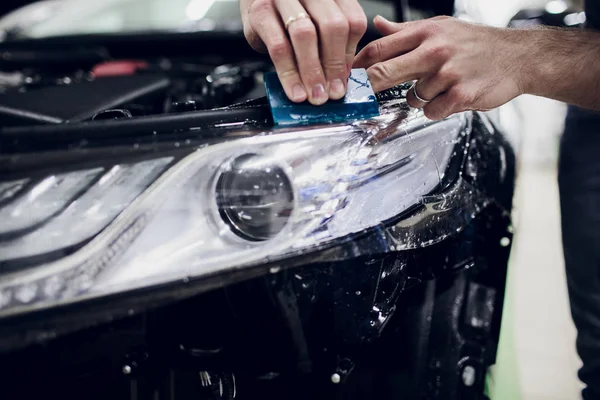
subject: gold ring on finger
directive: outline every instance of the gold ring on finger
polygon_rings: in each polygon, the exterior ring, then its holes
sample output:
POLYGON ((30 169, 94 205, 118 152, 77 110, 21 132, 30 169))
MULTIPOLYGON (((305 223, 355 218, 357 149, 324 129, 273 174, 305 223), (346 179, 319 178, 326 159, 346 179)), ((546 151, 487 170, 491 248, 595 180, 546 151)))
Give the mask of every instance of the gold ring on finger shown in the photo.
POLYGON ((285 29, 288 30, 290 25, 295 22, 302 19, 310 19, 309 15, 303 12, 302 12, 295 16, 290 16, 285 22, 285 29))

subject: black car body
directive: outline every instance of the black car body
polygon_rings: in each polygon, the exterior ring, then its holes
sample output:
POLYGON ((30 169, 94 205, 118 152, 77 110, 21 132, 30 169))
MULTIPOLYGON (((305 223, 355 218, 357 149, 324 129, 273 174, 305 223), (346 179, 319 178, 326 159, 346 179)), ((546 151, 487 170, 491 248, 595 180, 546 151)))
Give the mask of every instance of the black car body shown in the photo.
POLYGON ((501 129, 482 113, 463 113, 435 123, 405 104, 405 85, 378 94, 381 117, 338 124, 281 128, 273 126, 260 79, 270 63, 250 50, 238 30, 188 33, 98 34, 7 41, 0 44, 0 364, 0 398, 171 399, 339 398, 344 399, 485 399, 485 375, 496 358, 512 229, 510 217, 515 175, 514 151, 501 129))

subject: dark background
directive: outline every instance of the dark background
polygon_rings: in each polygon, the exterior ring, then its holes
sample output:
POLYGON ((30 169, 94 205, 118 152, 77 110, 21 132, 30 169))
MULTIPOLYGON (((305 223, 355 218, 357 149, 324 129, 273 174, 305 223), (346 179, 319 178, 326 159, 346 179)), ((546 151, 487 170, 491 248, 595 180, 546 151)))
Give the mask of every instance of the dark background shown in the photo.
POLYGON ((35 2, 35 0, 1 0, 0 3, 0 15, 3 15, 19 7, 35 2))
POLYGON ((2 0, 0 3, 0 15, 3 15, 16 8, 22 5, 28 4, 33 2, 33 0, 2 0))

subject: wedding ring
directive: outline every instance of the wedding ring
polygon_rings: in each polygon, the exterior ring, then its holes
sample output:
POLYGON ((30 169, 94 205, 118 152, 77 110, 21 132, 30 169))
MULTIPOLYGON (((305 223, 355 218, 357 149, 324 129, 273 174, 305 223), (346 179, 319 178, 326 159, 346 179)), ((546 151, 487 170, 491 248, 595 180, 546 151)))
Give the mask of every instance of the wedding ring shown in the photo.
POLYGON ((417 92, 417 85, 418 81, 414 83, 412 87, 415 98, 419 101, 423 103, 429 103, 433 100, 427 100, 420 97, 417 92))
POLYGON ((310 18, 306 13, 302 12, 296 16, 292 16, 288 18, 285 22, 285 29, 288 30, 289 26, 294 22, 298 21, 298 20, 310 18))

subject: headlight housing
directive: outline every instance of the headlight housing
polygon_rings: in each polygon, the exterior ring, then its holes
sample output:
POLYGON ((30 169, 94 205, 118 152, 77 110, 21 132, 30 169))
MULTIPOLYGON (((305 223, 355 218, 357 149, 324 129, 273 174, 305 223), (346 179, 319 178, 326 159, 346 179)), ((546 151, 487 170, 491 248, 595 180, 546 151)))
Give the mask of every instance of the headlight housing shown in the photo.
POLYGON ((200 147, 179 160, 168 156, 98 168, 86 168, 44 177, 37 180, 29 178, 0 182, 0 266, 6 273, 0 276, 0 316, 18 313, 175 281, 198 277, 283 259, 338 243, 397 218, 439 187, 452 160, 458 159, 457 144, 468 131, 471 114, 460 114, 435 124, 417 113, 408 118, 395 101, 383 106, 381 117, 352 124, 280 129, 200 147))

